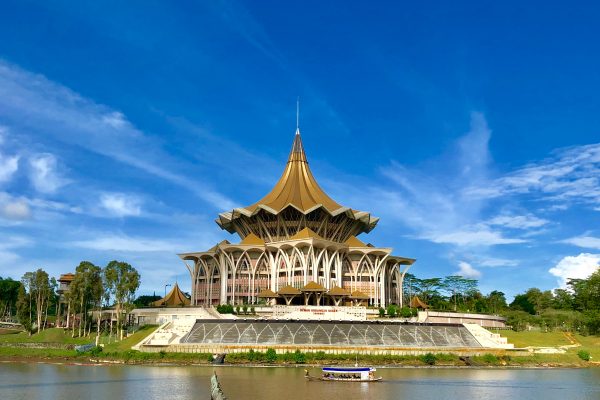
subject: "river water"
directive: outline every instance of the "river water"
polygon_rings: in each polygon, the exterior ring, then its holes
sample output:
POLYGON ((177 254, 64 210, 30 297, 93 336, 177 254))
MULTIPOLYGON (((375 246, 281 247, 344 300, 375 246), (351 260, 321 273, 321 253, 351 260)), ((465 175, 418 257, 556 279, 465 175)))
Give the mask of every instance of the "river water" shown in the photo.
MULTIPOLYGON (((308 399, 398 399, 423 400, 484 399, 555 400, 600 399, 600 369, 520 369, 420 368, 379 368, 376 374, 384 377, 383 383, 352 383, 308 382, 303 377, 305 368, 249 367, 153 366, 91 366, 17 363, 0 363, 0 399, 97 399, 106 400, 129 399, 210 399, 210 375, 216 370, 225 393, 230 400, 244 399, 285 400, 308 399)), ((318 376, 320 369, 313 368, 310 374, 318 376)))

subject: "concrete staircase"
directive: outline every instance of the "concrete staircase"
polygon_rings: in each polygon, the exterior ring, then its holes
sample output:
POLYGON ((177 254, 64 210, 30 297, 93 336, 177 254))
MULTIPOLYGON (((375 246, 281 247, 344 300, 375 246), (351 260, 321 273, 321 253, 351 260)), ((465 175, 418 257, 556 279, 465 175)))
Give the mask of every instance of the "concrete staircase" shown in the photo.
POLYGON ((514 344, 508 343, 507 338, 503 337, 498 334, 493 333, 489 331, 477 324, 465 323, 463 325, 475 338, 484 348, 507 349, 514 349, 514 344))

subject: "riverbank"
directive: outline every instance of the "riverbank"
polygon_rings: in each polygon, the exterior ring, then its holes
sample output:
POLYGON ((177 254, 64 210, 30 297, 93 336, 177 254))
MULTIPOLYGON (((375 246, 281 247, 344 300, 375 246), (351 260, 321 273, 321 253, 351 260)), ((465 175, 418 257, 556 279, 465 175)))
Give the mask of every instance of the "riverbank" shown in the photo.
MULTIPOLYGON (((429 354, 421 356, 349 355, 326 355, 322 353, 293 353, 279 354, 273 359, 264 353, 251 352, 230 354, 225 359, 225 365, 252 366, 313 366, 336 365, 353 365, 356 361, 361 365, 370 365, 384 367, 494 367, 533 368, 576 368, 599 367, 596 363, 583 361, 573 354, 533 354, 526 356, 518 356, 486 354, 482 356, 465 358, 450 354, 429 354)), ((199 353, 147 353, 131 350, 116 352, 78 353, 74 350, 64 349, 38 348, 0 347, 0 362, 22 362, 70 364, 89 364, 93 365, 112 364, 141 365, 211 365, 212 355, 199 353)))
MULTIPOLYGON (((542 368, 575 368, 598 367, 596 360, 600 361, 600 337, 583 337, 558 333, 516 332, 508 334, 522 347, 530 343, 534 343, 543 347, 560 349, 563 354, 550 354, 527 352, 498 351, 480 356, 462 357, 458 355, 441 353, 416 356, 332 354, 321 352, 292 352, 278 355, 271 351, 261 352, 253 351, 228 354, 224 362, 229 365, 293 366, 352 365, 357 362, 362 365, 393 367, 487 367, 542 368), (590 356, 589 361, 583 360, 578 354, 581 349, 587 351, 590 356)), ((16 334, 0 336, 0 362, 32 362, 74 364, 121 364, 144 365, 210 365, 213 354, 199 353, 149 353, 132 350, 130 348, 155 330, 156 326, 147 326, 122 341, 105 343, 103 348, 97 348, 85 353, 79 353, 74 350, 74 345, 93 343, 94 337, 72 338, 70 334, 60 329, 50 329, 37 335, 16 334)))

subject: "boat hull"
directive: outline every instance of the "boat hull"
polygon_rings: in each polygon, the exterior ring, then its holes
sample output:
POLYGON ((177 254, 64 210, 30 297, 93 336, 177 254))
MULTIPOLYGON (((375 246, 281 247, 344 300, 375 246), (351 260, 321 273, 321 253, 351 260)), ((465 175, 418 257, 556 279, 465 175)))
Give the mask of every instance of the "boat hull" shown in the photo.
POLYGON ((382 380, 382 377, 377 377, 370 379, 364 379, 366 380, 361 379, 341 378, 327 378, 319 377, 305 376, 306 379, 310 381, 336 382, 378 382, 382 380))

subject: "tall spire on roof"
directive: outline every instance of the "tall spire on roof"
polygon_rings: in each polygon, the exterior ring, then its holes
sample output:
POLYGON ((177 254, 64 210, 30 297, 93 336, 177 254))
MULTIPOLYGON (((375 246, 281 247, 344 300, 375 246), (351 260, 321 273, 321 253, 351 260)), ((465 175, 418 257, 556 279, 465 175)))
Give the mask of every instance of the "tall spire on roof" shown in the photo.
POLYGON ((288 163, 296 161, 305 162, 307 163, 307 160, 301 138, 299 127, 299 96, 297 99, 297 116, 296 120, 297 120, 295 136, 290 154, 288 159, 288 163))
POLYGON ((299 134, 299 97, 298 95, 297 102, 297 115, 296 134, 299 134))

